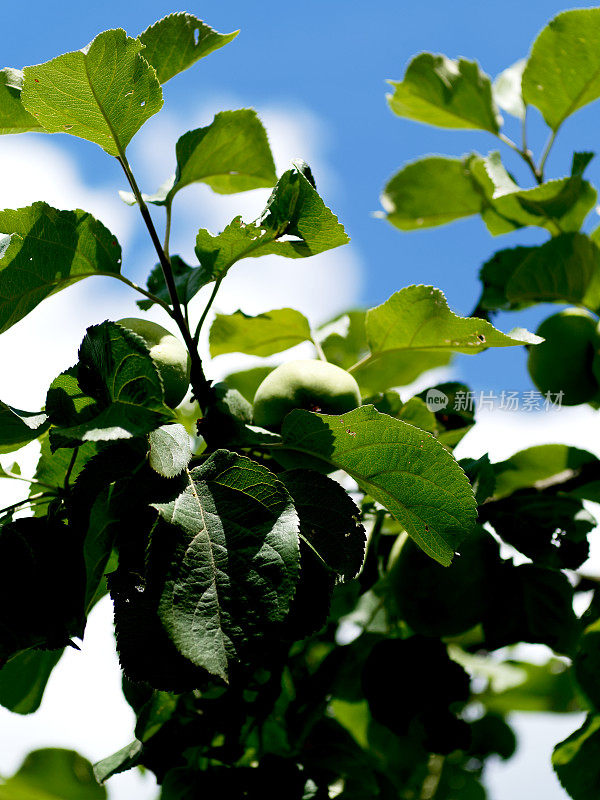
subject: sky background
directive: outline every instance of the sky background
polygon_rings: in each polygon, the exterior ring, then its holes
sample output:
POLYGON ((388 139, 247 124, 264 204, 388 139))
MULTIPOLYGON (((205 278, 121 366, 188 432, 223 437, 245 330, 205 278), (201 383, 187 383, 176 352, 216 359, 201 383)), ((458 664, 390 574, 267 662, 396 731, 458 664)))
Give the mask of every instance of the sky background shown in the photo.
MULTIPOLYGON (((236 40, 164 86, 165 108, 138 133, 127 154, 143 191, 153 192, 174 170, 174 144, 186 130, 210 123, 215 112, 230 108, 255 107, 266 125, 280 173, 298 156, 311 163, 323 198, 341 219, 353 241, 350 246, 303 261, 269 258, 239 264, 225 283, 214 308, 229 313, 238 308, 254 314, 289 304, 302 309, 315 325, 349 307, 381 304, 396 290, 412 283, 429 283, 443 290, 456 313, 469 314, 479 296, 478 269, 499 248, 545 241, 544 232, 528 230, 492 239, 479 217, 416 233, 402 233, 374 216, 384 184, 405 163, 432 152, 452 155, 501 149, 507 165, 526 187, 532 182, 519 160, 489 133, 434 129, 394 117, 385 103, 386 78, 400 79, 411 56, 425 50, 476 59, 492 77, 527 53, 536 34, 551 16, 568 6, 548 0, 505 0, 500 4, 472 0, 408 2, 305 1, 301 4, 228 0, 183 6, 149 0, 140 6, 111 0, 90 3, 30 0, 25 4, 3 3, 3 66, 23 67, 84 46, 100 31, 121 26, 133 36, 164 15, 179 10, 196 14, 221 32, 242 29, 236 40)), ((42 198, 60 208, 83 207, 107 223, 123 245, 125 275, 141 283, 155 260, 135 211, 122 204, 115 191, 126 188, 118 164, 93 144, 66 136, 27 135, 0 139, 0 207, 17 207, 42 198)), ((30 747, 52 743, 77 745, 93 761, 121 747, 131 738, 131 714, 118 696, 118 675, 110 625, 110 607, 106 602, 93 616, 82 656, 71 652, 52 678, 42 711, 27 719, 0 713, 0 774, 11 771, 30 747)), ((43 403, 47 386, 57 373, 71 364, 86 327, 104 319, 138 315, 132 292, 108 279, 90 279, 55 296, 0 338, 0 398, 14 405, 34 410, 43 403)), ((578 719, 530 718, 518 720, 523 750, 508 766, 496 765, 489 770, 492 800, 564 797, 548 765, 551 746, 577 727, 578 719)), ((497 460, 528 444, 552 440, 588 446, 592 412, 584 407, 555 414, 481 415, 479 429, 468 437, 461 454, 476 456, 488 449, 497 460)), ((176 201, 171 251, 192 259, 194 235, 199 226, 218 232, 238 213, 251 220, 262 210, 267 190, 223 198, 200 186, 181 191, 176 201)), ((467 381, 475 391, 533 389, 526 372, 524 349, 509 348, 457 359, 452 371, 441 374, 467 381)), ((546 167, 549 178, 567 174, 573 149, 593 151, 598 145, 600 103, 580 111, 566 123, 546 167)), ((505 332, 517 325, 534 329, 556 306, 497 316, 496 325, 505 332)), ((156 792, 133 773, 115 781, 112 797, 149 800, 156 792)), ((539 153, 546 133, 535 112, 530 115, 530 145, 539 153)), ((214 377, 249 362, 233 355, 214 362, 214 377)), ((592 162, 587 177, 600 184, 600 159, 592 162)), ((36 458, 33 446, 21 458, 25 466, 36 458)), ((1 499, 12 498, 13 488, 0 486, 1 499)), ((508 135, 518 137, 517 125, 510 120, 508 135)), ((165 325, 165 319, 156 311, 152 317, 165 325)), ((194 304, 198 315, 203 295, 194 304)))

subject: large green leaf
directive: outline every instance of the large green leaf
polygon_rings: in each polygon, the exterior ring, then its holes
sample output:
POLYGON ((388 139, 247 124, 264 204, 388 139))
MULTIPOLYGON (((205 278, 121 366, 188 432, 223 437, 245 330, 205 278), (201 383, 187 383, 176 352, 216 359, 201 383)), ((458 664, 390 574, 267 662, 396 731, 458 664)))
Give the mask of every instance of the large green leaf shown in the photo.
POLYGON ((451 311, 442 292, 430 286, 408 286, 397 292, 383 304, 367 311, 365 332, 371 353, 349 369, 362 387, 378 392, 394 385, 404 385, 425 369, 447 363, 452 352, 474 354, 490 347, 502 347, 539 343, 540 338, 522 329, 514 330, 510 336, 500 332, 488 322, 479 318, 460 318, 451 311))
POLYGON ((27 412, 18 410, 0 401, 0 453, 6 453, 16 450, 43 435, 49 426, 48 416, 42 412, 27 412))
POLYGON ((108 441, 144 435, 172 419, 172 412, 164 405, 162 381, 146 344, 139 336, 115 323, 106 321, 100 325, 89 327, 80 347, 78 365, 62 374, 55 380, 48 391, 46 407, 53 425, 50 432, 50 439, 53 449, 60 447, 74 447, 88 441, 108 441))
POLYGON ((600 791, 600 715, 590 714, 582 726, 562 742, 555 747, 552 758, 552 764, 562 785, 573 800, 596 800, 600 791))
POLYGON ((209 185, 215 192, 226 194, 273 186, 277 180, 273 159, 265 130, 255 111, 250 109, 219 112, 209 126, 187 132, 178 141, 176 146, 177 170, 174 186, 169 193, 171 197, 184 186, 200 181, 209 185))
POLYGON ((209 340, 211 356, 234 352, 238 352, 265 357, 288 349, 302 342, 311 340, 310 324, 303 314, 293 308, 284 308, 262 313, 256 316, 248 316, 240 310, 231 315, 217 314, 210 330, 209 340))
POLYGON ((381 199, 388 221, 401 230, 411 230, 447 224, 452 221, 480 213, 484 207, 486 199, 481 188, 473 178, 469 167, 470 157, 460 159, 437 156, 429 156, 406 165, 386 184, 381 199))
POLYGON ((298 574, 298 519, 290 497, 282 483, 266 468, 249 459, 220 449, 206 463, 189 473, 189 486, 174 501, 155 505, 162 518, 172 525, 169 536, 176 536, 175 551, 159 607, 159 615, 169 635, 181 653, 192 662, 227 681, 230 662, 238 660, 241 651, 259 640, 274 623, 281 622, 288 612, 298 574))
POLYGON ((553 130, 557 130, 566 118, 580 108, 600 97, 600 7, 565 11, 554 18, 540 33, 534 43, 522 78, 523 96, 525 103, 533 105, 541 111, 546 122, 553 130))
POLYGON ((460 542, 471 530, 475 522, 476 506, 471 487, 463 471, 447 450, 429 434, 407 423, 380 413, 372 406, 363 406, 341 416, 322 415, 300 410, 293 411, 284 422, 282 431, 283 448, 325 461, 333 467, 347 472, 374 498, 390 511, 425 552, 444 565, 449 565, 460 542))
POLYGON ((0 135, 21 133, 29 131, 44 131, 44 129, 33 116, 26 111, 21 101, 21 92, 23 85, 23 74, 21 70, 5 68, 0 71, 0 135))
MULTIPOLYGON (((188 185, 198 182, 206 183, 217 193, 226 194, 273 186, 277 180, 274 164, 266 132, 255 111, 250 109, 219 112, 210 125, 187 132, 178 141, 176 146, 177 168, 176 174, 151 195, 142 195, 147 202, 157 205, 165 205, 171 202, 178 191, 188 185)), ((136 201, 133 193, 121 191, 120 195, 124 202, 133 205, 136 201)))
POLYGON ((511 272, 507 274, 505 294, 507 300, 512 306, 537 302, 563 302, 583 305, 596 313, 600 308, 600 250, 586 235, 575 233, 555 237, 540 247, 534 248, 521 260, 519 259, 511 272))
POLYGON ((22 101, 27 111, 35 117, 49 133, 64 132, 97 143, 111 156, 122 157, 130 141, 142 125, 163 106, 162 91, 155 71, 142 56, 143 45, 139 40, 128 37, 124 30, 116 29, 101 33, 83 49, 62 55, 43 64, 25 68, 22 101))
POLYGON ((27 714, 35 712, 40 706, 46 685, 52 671, 63 654, 63 649, 57 650, 26 650, 12 658, 0 671, 0 704, 14 713, 27 714))
POLYGON ((191 14, 179 12, 170 14, 147 28, 138 38, 144 46, 142 53, 144 58, 156 71, 158 79, 161 84, 169 80, 175 75, 187 69, 197 61, 227 44, 235 38, 239 31, 226 34, 221 34, 199 19, 191 14))
POLYGON ((96 782, 91 763, 73 750, 47 748, 34 751, 27 756, 16 774, 0 784, 0 800, 104 800, 107 796, 106 789, 96 782))
POLYGON ((520 489, 532 487, 537 488, 548 485, 552 482, 563 481, 578 475, 582 467, 593 463, 597 460, 595 456, 588 452, 571 446, 559 444, 548 444, 531 447, 516 453, 508 459, 494 464, 496 479, 495 497, 505 497, 520 489))
POLYGON ((0 334, 25 316, 47 296, 82 278, 97 274, 119 274, 121 265, 121 248, 113 234, 100 222, 83 210, 60 211, 41 201, 19 210, 0 210, 0 231, 7 235, 0 238, 0 334))
POLYGON ((388 96, 389 105, 395 114, 428 124, 449 128, 470 128, 487 130, 495 134, 499 131, 501 119, 494 101, 489 77, 482 72, 477 63, 461 59, 454 61, 443 55, 421 53, 411 61, 401 82, 388 81, 394 88, 394 93, 388 96))

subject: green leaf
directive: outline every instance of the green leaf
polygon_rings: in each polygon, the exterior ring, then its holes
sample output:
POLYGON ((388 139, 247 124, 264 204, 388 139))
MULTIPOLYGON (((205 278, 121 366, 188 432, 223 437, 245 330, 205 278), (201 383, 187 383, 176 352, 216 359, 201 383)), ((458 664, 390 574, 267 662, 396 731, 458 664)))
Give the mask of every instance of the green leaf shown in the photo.
POLYGON ((328 361, 347 370, 364 356, 368 349, 365 330, 366 311, 362 310, 351 310, 338 316, 321 327, 318 332, 324 337, 320 343, 328 361))
POLYGON ((356 480, 363 489, 390 511, 425 552, 445 566, 449 565, 459 543, 473 528, 476 513, 473 493, 465 474, 447 450, 429 434, 407 423, 380 413, 372 406, 363 406, 341 416, 323 415, 296 409, 285 419, 282 430, 284 448, 324 460, 337 469, 343 469, 356 480))
POLYGON ((489 709, 501 713, 508 713, 512 711, 553 712, 557 713, 574 712, 580 710, 580 704, 575 695, 571 671, 566 666, 563 660, 552 658, 542 665, 510 661, 503 664, 476 656, 468 656, 461 652, 460 657, 456 659, 477 677, 487 678, 489 682, 488 688, 476 697, 489 709), (465 664, 465 659, 471 662, 465 664))
POLYGON ((114 775, 125 771, 138 764, 143 745, 140 741, 135 740, 117 752, 93 765, 93 774, 98 783, 103 783, 114 775))
POLYGON ((498 132, 502 121, 492 96, 492 89, 489 77, 481 71, 478 64, 461 58, 457 62, 442 55, 422 53, 411 61, 401 82, 388 81, 394 88, 394 95, 388 95, 388 103, 395 114, 420 122, 447 128, 470 128, 487 130, 494 134, 498 132))
POLYGON ((143 45, 139 40, 128 37, 124 30, 116 29, 101 33, 83 49, 62 55, 43 64, 25 68, 22 101, 26 109, 51 133, 64 132, 96 143, 112 156, 123 157, 127 146, 140 127, 163 106, 162 91, 155 71, 142 56, 143 45))
POLYGON ((386 184, 381 199, 387 220, 396 227, 402 230, 412 230, 441 225, 480 213, 486 204, 486 199, 481 187, 473 178, 470 169, 471 156, 460 159, 438 156, 428 156, 406 165, 386 184))
POLYGON ((573 664, 574 671, 577 683, 591 704, 596 709, 600 708, 600 692, 597 681, 598 669, 600 665, 600 621, 596 621, 585 629, 577 652, 573 664))
POLYGON ((582 727, 556 746, 552 756, 552 764, 561 784, 573 800, 595 800, 600 790, 600 715, 589 715, 582 727))
POLYGON ((507 460, 494 464, 496 475, 495 497, 505 497, 520 489, 532 487, 536 488, 563 481, 576 476, 584 465, 596 462, 596 457, 588 452, 571 446, 558 444, 550 444, 531 447, 516 453, 507 460))
MULTIPOLYGON (((503 167, 499 153, 493 152, 483 161, 486 171, 493 185, 491 199, 494 210, 505 219, 510 219, 515 227, 533 225, 546 228, 554 234, 578 231, 590 211, 594 206, 597 198, 596 190, 578 174, 570 177, 549 181, 529 189, 520 189, 503 167)), ((495 233, 495 228, 492 224, 490 232, 495 233)))
POLYGON ((63 654, 63 649, 57 650, 27 650, 14 656, 0 671, 0 704, 14 713, 23 714, 29 714, 35 712, 40 706, 46 685, 52 671, 63 654))
MULTIPOLYGON (((189 266, 180 256, 175 255, 170 258, 178 298, 183 305, 187 305, 199 290, 211 280, 210 276, 206 276, 201 269, 189 266)), ((173 303, 164 279, 164 275, 161 265, 157 263, 150 273, 147 280, 147 287, 150 292, 169 305, 173 303)), ((154 301, 150 299, 138 300, 137 304, 142 310, 147 310, 154 305, 154 301)))
POLYGON ((366 335, 371 353, 349 369, 364 390, 381 391, 391 386, 406 385, 426 369, 446 364, 452 352, 474 354, 491 347, 501 347, 539 343, 541 338, 519 328, 508 335, 503 334, 486 321, 479 318, 461 318, 451 312, 441 291, 430 286, 408 286, 397 292, 383 304, 368 311, 366 318, 366 335))
POLYGON ((217 314, 211 327, 209 336, 210 352, 212 357, 226 353, 239 352, 264 357, 281 352, 303 342, 312 340, 309 322, 304 315, 292 308, 284 308, 262 313, 256 316, 246 315, 240 310, 230 315, 217 314))
POLYGON ((0 211, 0 231, 8 235, 0 238, 0 334, 24 317, 49 295, 82 278, 96 274, 119 274, 121 265, 121 249, 116 239, 105 226, 88 213, 80 210, 60 211, 42 202, 20 209, 0 211))
POLYGON ((181 653, 192 662, 227 681, 230 661, 237 661, 243 648, 258 642, 270 626, 283 620, 288 611, 298 574, 298 519, 285 487, 269 470, 245 457, 219 449, 203 465, 191 471, 189 487, 172 502, 155 504, 162 518, 173 526, 169 535, 177 535, 175 557, 171 565, 159 607, 159 615, 169 635, 181 653))
POLYGON ((522 78, 523 96, 525 103, 533 105, 539 109, 550 128, 556 131, 567 117, 580 108, 600 97, 600 8, 567 10, 554 18, 540 33, 534 43, 522 78))
MULTIPOLYGON (((87 442, 78 448, 75 458, 72 464, 73 452, 66 450, 59 450, 52 453, 49 436, 44 436, 41 440, 41 451, 34 476, 36 480, 58 489, 64 487, 67 472, 70 468, 70 480, 74 482, 87 462, 96 454, 98 446, 97 442, 87 442)), ((35 507, 34 516, 43 516, 47 511, 47 503, 41 503, 35 507)), ((36 494, 39 488, 33 483, 29 494, 36 494)))
POLYGON ((17 773, 0 785, 0 800, 104 800, 107 796, 105 788, 99 785, 95 780, 91 764, 75 751, 57 748, 53 749, 48 748, 33 751, 26 757, 17 773))
POLYGON ((171 198, 182 188, 195 182, 205 182, 217 193, 226 194, 273 186, 277 181, 275 167, 264 127, 253 109, 240 109, 216 114, 212 123, 206 127, 187 132, 178 141, 176 146, 177 164, 176 180, 169 194, 171 198))
POLYGON ((23 85, 23 71, 10 68, 5 68, 0 71, 0 134, 15 134, 30 131, 44 131, 44 129, 33 116, 26 111, 21 102, 21 92, 23 85))
POLYGON ((262 366, 231 373, 224 378, 224 382, 233 389, 237 390, 249 403, 252 403, 257 389, 264 379, 274 368, 273 366, 262 366))
POLYGON ((300 521, 300 533, 330 569, 342 576, 346 581, 356 576, 362 565, 365 552, 366 539, 364 526, 360 522, 360 511, 341 485, 333 480, 311 470, 298 469, 287 471, 281 474, 281 478, 293 499, 300 521))
POLYGON ((48 392, 46 407, 53 425, 50 432, 52 448, 77 446, 88 441, 108 441, 145 435, 172 418, 172 412, 164 405, 162 381, 145 343, 139 336, 115 323, 107 321, 99 325, 89 327, 79 349, 79 362, 75 370, 69 370, 54 381, 48 392))
POLYGON ((156 71, 158 79, 162 85, 175 75, 187 69, 199 60, 226 45, 238 35, 239 30, 228 34, 221 34, 193 15, 182 12, 170 14, 147 28, 138 38, 144 46, 142 53, 143 57, 156 71))
POLYGON ((493 84, 492 91, 493 97, 496 103, 501 109, 522 120, 525 118, 525 113, 526 109, 523 101, 521 84, 523 72, 527 63, 527 59, 520 59, 508 68, 498 75, 493 84))
POLYGON ((511 306, 541 302, 561 302, 582 305, 595 312, 600 311, 600 250, 586 235, 574 233, 556 237, 539 247, 534 248, 513 266, 513 271, 506 276, 505 295, 511 306))
POLYGON ((150 449, 149 454, 149 464, 157 473, 167 478, 171 478, 181 473, 191 460, 192 454, 189 436, 183 425, 176 423, 161 426, 149 434, 150 449))
POLYGON ((49 419, 45 413, 27 412, 16 409, 0 401, 0 453, 4 454, 16 450, 43 435, 49 427, 49 419))
POLYGON ((202 228, 198 233, 196 243, 196 255, 205 274, 212 280, 222 278, 234 263, 243 258, 274 254, 292 258, 300 258, 318 254, 332 248, 348 243, 349 239, 337 218, 327 207, 316 191, 312 182, 310 170, 302 161, 282 175, 273 191, 262 216, 254 223, 244 224, 238 216, 217 237, 202 228))
POLYGON ((480 279, 483 285, 482 293, 478 305, 482 310, 511 310, 525 308, 529 304, 525 302, 510 301, 506 295, 506 287, 511 277, 534 251, 539 250, 538 246, 531 247, 516 247, 497 251, 482 267, 479 274, 480 279))

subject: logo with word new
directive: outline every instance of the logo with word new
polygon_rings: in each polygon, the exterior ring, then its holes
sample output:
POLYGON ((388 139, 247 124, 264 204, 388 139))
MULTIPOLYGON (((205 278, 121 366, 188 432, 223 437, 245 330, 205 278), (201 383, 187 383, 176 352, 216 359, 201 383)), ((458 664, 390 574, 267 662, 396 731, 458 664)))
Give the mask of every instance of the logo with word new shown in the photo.
POLYGON ((443 392, 434 388, 430 388, 426 394, 425 401, 428 408, 431 412, 438 412, 445 408, 449 402, 448 396, 443 392))

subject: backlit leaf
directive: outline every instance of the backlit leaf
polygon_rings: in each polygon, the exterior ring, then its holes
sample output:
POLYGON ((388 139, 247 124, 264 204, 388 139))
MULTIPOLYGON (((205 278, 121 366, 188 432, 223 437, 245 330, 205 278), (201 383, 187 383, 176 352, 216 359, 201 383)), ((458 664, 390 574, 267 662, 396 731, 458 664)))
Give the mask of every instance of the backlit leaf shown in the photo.
POLYGON ((147 28, 138 38, 144 46, 142 53, 143 57, 156 71, 158 79, 161 84, 169 80, 175 75, 187 69, 199 60, 227 44, 237 36, 238 31, 227 34, 221 34, 193 15, 182 12, 170 14, 147 28))
POLYGON ((49 295, 83 278, 97 274, 119 274, 121 265, 121 248, 116 239, 106 227, 88 213, 80 210, 60 211, 42 202, 20 209, 0 211, 0 229, 6 236, 0 236, 0 334, 25 316, 49 295))
POLYGON ((43 64, 25 68, 22 101, 27 111, 34 116, 47 131, 53 133, 62 132, 92 141, 100 146, 110 155, 117 157, 123 156, 127 146, 140 127, 163 106, 162 91, 155 71, 143 57, 143 45, 139 40, 128 37, 124 30, 116 29, 101 33, 88 45, 80 50, 61 55, 43 64))
POLYGON ((569 10, 559 14, 541 31, 534 43, 522 79, 524 101, 538 108, 542 113, 546 122, 553 130, 557 130, 566 118, 580 108, 600 97, 600 8, 595 8, 569 10))
POLYGON ((240 310, 230 315, 217 314, 210 330, 209 340, 211 356, 234 352, 238 352, 265 357, 288 349, 300 343, 311 339, 310 325, 304 315, 292 308, 284 308, 262 313, 256 316, 246 315, 240 310))
POLYGON ((454 61, 443 55, 421 53, 411 61, 401 82, 388 81, 394 88, 394 93, 388 96, 389 105, 395 114, 420 122, 447 128, 470 128, 487 130, 496 134, 502 121, 493 99, 490 79, 480 69, 477 63, 461 59, 454 61))
POLYGON ((475 502, 472 490, 465 474, 447 450, 429 434, 405 422, 377 412, 373 406, 363 406, 341 416, 323 415, 296 409, 285 419, 282 430, 283 446, 297 453, 319 458, 351 475, 370 495, 390 511, 425 552, 445 566, 449 565, 460 541, 471 531, 475 521, 475 502))

